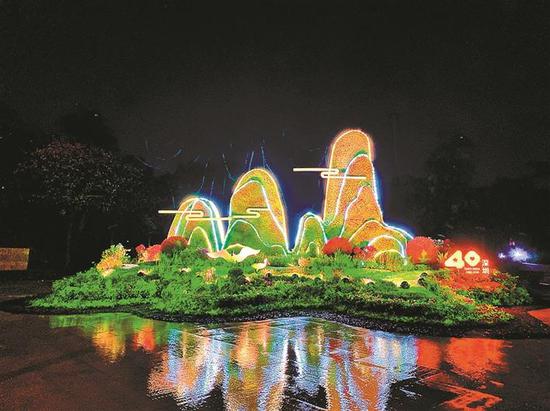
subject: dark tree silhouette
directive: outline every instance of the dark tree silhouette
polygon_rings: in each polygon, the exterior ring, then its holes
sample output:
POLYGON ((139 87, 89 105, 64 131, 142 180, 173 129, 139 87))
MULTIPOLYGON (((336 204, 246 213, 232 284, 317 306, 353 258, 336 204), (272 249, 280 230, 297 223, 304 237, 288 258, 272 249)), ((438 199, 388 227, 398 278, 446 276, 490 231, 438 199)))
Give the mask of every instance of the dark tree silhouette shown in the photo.
POLYGON ((31 154, 28 160, 20 164, 16 172, 23 190, 26 200, 38 208, 45 207, 53 210, 64 219, 66 232, 65 241, 65 268, 69 267, 71 261, 73 238, 80 235, 86 227, 87 220, 92 213, 108 214, 119 211, 131 214, 137 214, 137 208, 148 198, 143 191, 144 179, 143 172, 133 164, 103 149, 78 143, 55 140, 46 146, 36 150, 31 154))
POLYGON ((470 140, 462 135, 458 135, 442 142, 434 148, 424 167, 424 173, 422 177, 412 179, 412 192, 411 205, 415 210, 419 227, 424 233, 432 235, 442 234, 447 235, 455 233, 457 229, 462 230, 471 223, 471 214, 475 208, 473 180, 475 170, 472 157, 473 145, 470 140))
POLYGON ((0 245, 25 245, 25 232, 22 228, 23 215, 25 210, 21 207, 21 194, 15 178, 13 172, 17 164, 25 159, 29 153, 47 141, 47 137, 39 131, 34 129, 25 123, 14 110, 5 105, 0 102, 0 219, 0 224, 2 235, 0 239, 0 245))
POLYGON ((547 210, 550 203, 550 162, 539 162, 526 165, 524 175, 517 177, 501 177, 488 186, 479 188, 477 197, 480 205, 479 211, 475 216, 478 225, 484 227, 491 242, 497 247, 502 248, 508 241, 513 240, 524 246, 538 250, 540 260, 547 260, 549 256, 547 251, 550 246, 550 215, 547 210))
POLYGON ((111 130, 107 125, 104 118, 98 111, 92 110, 81 110, 62 116, 56 123, 60 133, 66 139, 83 143, 92 146, 100 147, 112 151, 118 150, 118 146, 117 141, 111 130))

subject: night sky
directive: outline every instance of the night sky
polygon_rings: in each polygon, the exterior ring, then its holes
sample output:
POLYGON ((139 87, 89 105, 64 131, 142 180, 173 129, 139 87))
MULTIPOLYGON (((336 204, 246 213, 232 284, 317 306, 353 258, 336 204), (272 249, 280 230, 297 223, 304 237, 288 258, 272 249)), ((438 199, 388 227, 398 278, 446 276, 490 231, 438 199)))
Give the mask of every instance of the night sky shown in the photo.
MULTIPOLYGON (((0 99, 30 123, 45 130, 54 130, 56 118, 78 109, 97 110, 112 129, 124 151, 142 156, 158 173, 173 169, 177 162, 195 160, 214 172, 213 193, 220 195, 223 177, 222 152, 231 161, 234 175, 246 170, 253 150, 252 166, 263 165, 262 145, 267 163, 281 179, 287 201, 296 212, 309 208, 320 209, 321 193, 316 176, 292 176, 292 166, 319 166, 323 161, 327 144, 341 128, 359 127, 373 135, 377 153, 376 165, 385 196, 392 177, 419 174, 430 148, 440 139, 463 133, 475 143, 479 183, 484 183, 503 175, 519 175, 526 162, 550 158, 548 74, 550 68, 549 1, 382 1, 378 2, 264 1, 76 1, 0 0, 0 99)), ((213 181, 209 175, 201 191, 208 195, 213 181)))

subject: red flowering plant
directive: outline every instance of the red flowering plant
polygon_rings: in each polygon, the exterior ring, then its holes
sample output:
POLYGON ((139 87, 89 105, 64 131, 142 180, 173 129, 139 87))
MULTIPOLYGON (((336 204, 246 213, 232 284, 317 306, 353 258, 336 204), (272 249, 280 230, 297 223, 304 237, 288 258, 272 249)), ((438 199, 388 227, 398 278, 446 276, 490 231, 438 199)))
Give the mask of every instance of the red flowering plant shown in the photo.
POLYGON ((362 248, 360 247, 354 247, 353 250, 353 256, 356 258, 367 261, 373 261, 375 257, 375 255, 377 251, 376 247, 368 245, 362 248))
POLYGON ((140 257, 146 249, 145 245, 144 244, 140 244, 134 248, 139 259, 139 255, 140 257))
POLYGON ((371 245, 368 245, 363 248, 363 249, 366 254, 367 254, 367 258, 372 259, 374 259, 376 254, 378 251, 379 250, 375 247, 371 245))
POLYGON ((497 290, 502 287, 502 284, 492 279, 490 275, 484 274, 475 274, 467 273, 457 270, 449 273, 448 277, 440 279, 439 282, 443 285, 447 286, 455 290, 467 290, 478 289, 483 291, 492 292, 497 290))
POLYGON ((526 289, 519 285, 516 277, 496 271, 490 274, 473 274, 458 270, 451 272, 446 271, 444 275, 439 275, 437 280, 441 285, 449 287, 453 291, 463 296, 467 296, 479 303, 488 304, 499 306, 509 306, 526 304, 532 301, 526 289))
POLYGON ((353 257, 360 259, 366 259, 365 256, 365 254, 362 248, 358 247, 353 247, 352 252, 353 257))
POLYGON ((160 246, 162 254, 171 255, 178 250, 182 250, 186 248, 188 244, 187 240, 183 237, 179 236, 171 236, 162 241, 160 246))
POLYGON ((338 252, 349 255, 353 254, 354 248, 352 244, 348 239, 340 237, 336 237, 327 241, 322 250, 323 254, 327 255, 332 256, 338 252))
POLYGON ((409 257, 414 264, 423 264, 434 265, 437 261, 438 252, 438 248, 435 243, 431 238, 418 236, 420 237, 415 237, 407 243, 406 252, 409 257))
POLYGON ((159 261, 160 257, 161 249, 161 245, 157 244, 149 247, 145 247, 142 243, 135 248, 138 258, 138 262, 152 262, 159 261))

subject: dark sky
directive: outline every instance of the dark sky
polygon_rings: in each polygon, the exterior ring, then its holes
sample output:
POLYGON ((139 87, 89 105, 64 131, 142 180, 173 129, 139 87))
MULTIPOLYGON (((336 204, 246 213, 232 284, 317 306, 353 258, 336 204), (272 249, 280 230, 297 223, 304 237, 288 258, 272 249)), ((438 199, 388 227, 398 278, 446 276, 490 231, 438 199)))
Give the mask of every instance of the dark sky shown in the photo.
MULTIPOLYGON (((292 166, 319 166, 330 139, 342 128, 359 127, 372 134, 378 151, 376 165, 384 188, 392 177, 419 173, 428 152, 438 139, 461 133, 471 138, 477 147, 478 178, 482 183, 501 175, 518 175, 526 161, 550 158, 548 74, 550 68, 549 1, 382 1, 378 2, 266 1, 196 1, 0 0, 0 98, 29 122, 51 131, 57 118, 76 109, 94 109, 104 117, 125 151, 141 155, 161 170, 171 168, 176 161, 209 161, 210 168, 221 162, 221 153, 243 165, 249 152, 255 150, 254 166, 263 163, 259 149, 263 144, 268 163, 281 178, 287 198, 297 208, 318 207, 321 195, 313 199, 310 194, 317 191, 317 179, 312 176, 291 177, 292 166), (181 147, 183 153, 169 162, 160 159, 174 156, 181 147)), ((222 184, 219 178, 214 183, 216 192, 222 184)))

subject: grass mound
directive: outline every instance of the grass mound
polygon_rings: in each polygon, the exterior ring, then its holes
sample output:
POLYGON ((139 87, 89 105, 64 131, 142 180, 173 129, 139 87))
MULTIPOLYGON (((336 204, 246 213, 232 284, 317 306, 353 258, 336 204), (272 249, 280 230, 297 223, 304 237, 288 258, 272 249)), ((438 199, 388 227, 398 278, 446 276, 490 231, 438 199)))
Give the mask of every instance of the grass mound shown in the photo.
MULTIPOLYGON (((407 324, 420 323, 445 326, 492 324, 510 320, 511 316, 489 303, 486 293, 474 292, 462 293, 442 284, 445 272, 429 270, 421 266, 403 266, 400 271, 390 271, 379 265, 367 263, 341 254, 306 259, 298 256, 291 256, 272 258, 269 266, 259 269, 255 265, 266 257, 259 254, 240 263, 231 263, 221 259, 211 260, 196 250, 187 248, 167 255, 161 255, 160 261, 153 263, 141 263, 135 266, 115 268, 108 276, 101 275, 96 268, 56 281, 51 294, 31 302, 34 307, 75 310, 120 308, 139 305, 151 310, 188 315, 231 317, 251 315, 264 312, 304 309, 323 310, 371 319, 388 320, 407 324)), ((526 298, 514 283, 514 302, 523 302, 526 298)), ((500 288, 498 292, 505 296, 505 288, 500 288)), ((505 277, 508 283, 514 280, 505 277)))

